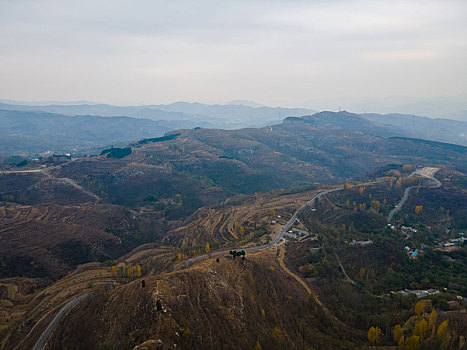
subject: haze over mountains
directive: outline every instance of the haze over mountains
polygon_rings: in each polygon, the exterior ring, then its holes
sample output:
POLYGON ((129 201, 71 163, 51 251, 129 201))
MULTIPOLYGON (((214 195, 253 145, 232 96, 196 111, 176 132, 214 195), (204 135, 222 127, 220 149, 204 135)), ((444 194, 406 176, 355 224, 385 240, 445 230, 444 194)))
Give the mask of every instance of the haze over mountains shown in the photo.
POLYGON ((307 105, 315 106, 315 109, 337 109, 339 105, 344 109, 352 111, 356 113, 365 113, 372 112, 382 114, 391 114, 395 113, 424 116, 431 118, 444 118, 458 120, 467 121, 467 95, 463 94, 456 96, 422 97, 396 96, 389 96, 376 98, 374 97, 343 97, 341 96, 333 98, 311 100, 307 105))
POLYGON ((251 101, 233 101, 226 105, 210 105, 198 103, 177 102, 169 105, 129 106, 116 106, 104 104, 90 104, 68 105, 56 104, 50 105, 0 104, 0 120, 2 127, 0 134, 2 141, 0 155, 35 155, 45 152, 82 154, 97 153, 101 147, 122 144, 144 138, 159 137, 172 130, 200 127, 208 128, 235 129, 257 127, 280 124, 283 119, 292 117, 301 118, 319 129, 339 129, 356 131, 384 138, 396 136, 417 138, 463 145, 467 145, 467 122, 445 119, 433 119, 419 116, 399 114, 389 114, 385 115, 369 113, 359 115, 347 112, 325 112, 315 113, 311 110, 299 108, 275 108, 264 106, 257 106, 251 101))
POLYGON ((56 113, 73 116, 76 115, 92 115, 108 117, 111 116, 124 116, 136 118, 144 118, 154 120, 188 120, 192 122, 197 122, 200 126, 224 128, 231 129, 245 127, 257 127, 278 122, 287 116, 300 116, 313 113, 312 110, 301 108, 275 108, 263 106, 258 107, 254 107, 243 105, 246 101, 232 101, 236 104, 216 105, 210 105, 198 103, 178 102, 166 105, 120 106, 116 106, 105 104, 60 104, 40 105, 12 104, 0 103, 0 109, 37 112, 36 111, 56 113))

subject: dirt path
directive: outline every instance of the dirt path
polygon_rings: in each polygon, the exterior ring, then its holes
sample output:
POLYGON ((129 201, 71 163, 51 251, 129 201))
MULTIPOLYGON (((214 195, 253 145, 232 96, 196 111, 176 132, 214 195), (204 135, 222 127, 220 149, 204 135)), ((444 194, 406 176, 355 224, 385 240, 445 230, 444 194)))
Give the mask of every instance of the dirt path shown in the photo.
POLYGON ((101 198, 92 192, 85 189, 80 185, 73 180, 69 178, 59 178, 55 177, 50 174, 49 170, 54 169, 60 167, 58 166, 54 167, 37 169, 22 170, 18 170, 0 171, 0 174, 18 174, 37 173, 41 173, 46 176, 47 179, 67 182, 70 185, 74 187, 80 191, 94 198, 96 203, 100 202, 101 198))
MULTIPOLYGON (((279 252, 280 252, 279 259, 279 263, 281 267, 286 273, 292 277, 306 290, 309 295, 313 295, 314 296, 315 294, 309 287, 303 279, 289 270, 286 266, 284 261, 285 251, 284 245, 283 244, 278 246, 279 252)), ((322 306, 322 304, 316 296, 316 300, 319 305, 322 306)))
POLYGON ((355 286, 357 286, 356 282, 351 278, 349 277, 344 268, 341 261, 336 252, 334 252, 334 254, 339 265, 344 275, 346 280, 350 283, 355 286))
POLYGON ((287 274, 295 279, 307 292, 311 297, 313 297, 316 302, 330 318, 334 321, 341 327, 350 333, 358 337, 366 337, 366 332, 354 328, 344 323, 334 316, 331 312, 319 299, 317 295, 313 292, 305 281, 301 277, 289 270, 286 266, 284 261, 285 253, 285 248, 283 244, 278 246, 278 248, 280 253, 279 258, 279 263, 281 267, 287 274))

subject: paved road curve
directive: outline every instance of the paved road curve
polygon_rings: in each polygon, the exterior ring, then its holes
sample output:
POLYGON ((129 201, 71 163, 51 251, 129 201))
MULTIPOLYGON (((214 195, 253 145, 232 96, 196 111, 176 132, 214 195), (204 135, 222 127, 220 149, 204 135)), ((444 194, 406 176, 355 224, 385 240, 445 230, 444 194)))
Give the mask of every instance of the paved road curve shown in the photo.
MULTIPOLYGON (((258 251, 270 248, 274 246, 279 243, 286 233, 295 222, 304 209, 315 202, 319 198, 327 194, 334 192, 340 191, 344 189, 343 187, 339 187, 324 191, 319 193, 306 203, 299 208, 293 215, 292 217, 281 230, 274 240, 269 243, 257 247, 239 248, 234 248, 235 250, 249 252, 258 251)), ((211 257, 228 254, 230 250, 225 250, 223 251, 219 251, 203 255, 190 259, 183 263, 179 269, 184 269, 190 266, 199 261, 201 261, 211 257)), ((358 187, 370 185, 386 181, 384 180, 380 180, 378 181, 372 181, 356 185, 353 187, 358 187)))
POLYGON ((94 293, 90 292, 80 296, 72 300, 65 305, 59 312, 48 326, 39 339, 32 350, 43 350, 48 341, 53 333, 56 327, 61 320, 71 309, 77 305, 86 298, 94 293))
MULTIPOLYGON (((387 222, 390 223, 395 213, 399 211, 402 207, 408 198, 409 193, 411 189, 418 187, 416 186, 411 186, 407 188, 406 188, 404 192, 404 194, 401 200, 390 212, 387 218, 387 222)), ((437 188, 441 186, 441 182, 433 176, 437 172, 435 171, 426 176, 436 184, 433 186, 428 186, 429 189, 430 188, 437 188)), ((416 175, 417 172, 413 172, 409 177, 416 175)))
MULTIPOLYGON (((297 210, 275 238, 272 242, 257 247, 241 248, 236 248, 239 250, 243 250, 246 252, 258 251, 270 248, 274 246, 280 242, 286 232, 295 222, 306 207, 313 204, 316 200, 325 195, 334 192, 340 191, 344 189, 343 187, 339 187, 320 192, 297 210)), ((70 310, 92 294, 92 291, 76 298, 67 303, 59 312, 48 326, 34 346, 33 350, 43 350, 58 324, 61 320, 70 310)), ((230 252, 227 250, 202 255, 185 261, 179 269, 184 269, 197 262, 208 258, 226 254, 230 252)), ((363 183, 353 187, 359 187, 383 182, 384 180, 374 181, 363 183)))

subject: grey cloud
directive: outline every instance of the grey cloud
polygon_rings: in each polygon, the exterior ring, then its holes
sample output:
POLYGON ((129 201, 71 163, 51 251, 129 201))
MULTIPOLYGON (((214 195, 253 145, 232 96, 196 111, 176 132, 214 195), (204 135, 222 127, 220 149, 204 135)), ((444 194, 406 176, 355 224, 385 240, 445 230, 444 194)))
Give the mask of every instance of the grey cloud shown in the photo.
POLYGON ((467 76, 462 57, 467 57, 467 1, 412 0, 284 1, 125 1, 119 0, 95 1, 0 1, 0 97, 22 100, 54 99, 77 100, 97 100, 114 103, 163 103, 182 99, 215 102, 244 98, 274 105, 292 105, 305 104, 317 98, 338 98, 342 96, 382 96, 406 94, 418 97, 462 93, 467 93, 467 76))

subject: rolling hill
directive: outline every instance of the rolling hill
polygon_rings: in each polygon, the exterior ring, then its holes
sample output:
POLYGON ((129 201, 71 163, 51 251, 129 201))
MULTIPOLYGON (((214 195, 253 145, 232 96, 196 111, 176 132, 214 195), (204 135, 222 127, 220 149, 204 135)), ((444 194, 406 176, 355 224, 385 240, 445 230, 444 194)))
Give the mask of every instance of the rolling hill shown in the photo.
POLYGON ((125 117, 104 117, 85 115, 73 116, 44 112, 27 112, 11 110, 0 110, 0 138, 2 145, 0 149, 0 155, 25 154, 37 154, 48 151, 59 153, 74 153, 81 154, 96 151, 98 147, 126 142, 144 137, 159 136, 178 127, 192 127, 197 125, 187 120, 183 121, 173 120, 169 122, 125 117))

